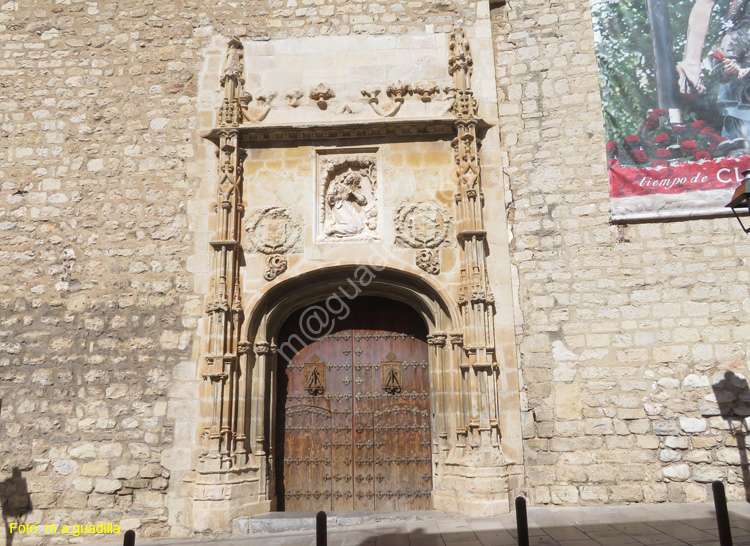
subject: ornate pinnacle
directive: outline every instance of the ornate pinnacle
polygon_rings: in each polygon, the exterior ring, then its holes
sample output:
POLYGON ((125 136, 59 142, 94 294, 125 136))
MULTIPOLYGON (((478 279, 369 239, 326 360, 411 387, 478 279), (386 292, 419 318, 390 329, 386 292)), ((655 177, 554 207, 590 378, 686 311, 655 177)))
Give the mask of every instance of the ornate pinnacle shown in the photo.
POLYGON ((468 81, 471 75, 473 63, 469 42, 463 29, 458 28, 451 33, 449 47, 450 54, 448 72, 455 78, 457 83, 456 88, 459 90, 468 88, 468 81), (464 79, 465 87, 459 86, 458 81, 464 79), (459 76, 455 76, 458 71, 459 76))
POLYGON ((220 80, 222 87, 225 86, 227 80, 232 79, 244 85, 243 73, 244 75, 243 56, 244 58, 243 46, 239 38, 234 37, 229 40, 224 73, 220 80))

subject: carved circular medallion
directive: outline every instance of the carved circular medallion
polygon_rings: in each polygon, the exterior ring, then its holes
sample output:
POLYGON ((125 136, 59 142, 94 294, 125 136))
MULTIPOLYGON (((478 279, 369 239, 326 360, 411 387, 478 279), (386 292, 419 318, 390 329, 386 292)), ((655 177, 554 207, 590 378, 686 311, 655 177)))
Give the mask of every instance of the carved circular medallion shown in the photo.
POLYGON ((290 209, 278 207, 269 207, 255 210, 247 220, 245 226, 249 241, 249 251, 267 254, 283 254, 299 250, 302 240, 301 222, 296 215, 290 209))
POLYGON ((426 203, 404 204, 398 210, 395 217, 396 243, 414 248, 436 248, 448 240, 451 230, 451 220, 450 213, 437 203, 425 202, 426 203))

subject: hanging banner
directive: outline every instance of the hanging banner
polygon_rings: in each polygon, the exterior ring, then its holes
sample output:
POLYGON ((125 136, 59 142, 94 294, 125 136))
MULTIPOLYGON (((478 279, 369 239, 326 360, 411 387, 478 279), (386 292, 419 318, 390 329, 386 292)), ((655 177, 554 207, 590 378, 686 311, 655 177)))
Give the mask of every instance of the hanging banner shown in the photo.
POLYGON ((750 167, 750 0, 729 0, 717 3, 712 0, 591 0, 606 132, 612 220, 621 221, 733 214, 725 207, 742 178, 742 172, 750 167))

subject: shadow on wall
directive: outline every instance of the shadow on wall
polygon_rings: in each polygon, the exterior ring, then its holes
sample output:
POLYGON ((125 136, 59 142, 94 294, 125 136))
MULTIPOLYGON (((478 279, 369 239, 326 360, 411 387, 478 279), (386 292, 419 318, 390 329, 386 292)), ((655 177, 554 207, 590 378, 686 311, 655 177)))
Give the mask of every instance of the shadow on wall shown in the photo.
POLYGON ((10 533, 10 525, 13 523, 22 523, 22 518, 32 511, 32 506, 26 479, 23 477, 19 468, 13 467, 11 476, 0 483, 0 503, 2 506, 2 513, 5 529, 5 537, 6 546, 11 546, 13 541, 14 534, 10 533))
POLYGON ((738 448, 746 501, 750 502, 750 470, 748 463, 746 440, 749 430, 747 417, 750 417, 750 390, 746 379, 735 374, 731 371, 727 371, 723 379, 713 385, 713 388, 722 417, 727 421, 731 433, 734 437, 738 448))

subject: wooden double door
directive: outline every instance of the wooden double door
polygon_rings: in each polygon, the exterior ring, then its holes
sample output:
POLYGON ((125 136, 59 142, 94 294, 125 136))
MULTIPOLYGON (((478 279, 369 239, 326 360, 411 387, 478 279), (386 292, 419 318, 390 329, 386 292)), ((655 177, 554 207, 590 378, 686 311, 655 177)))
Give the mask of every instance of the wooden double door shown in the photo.
MULTIPOLYGON (((308 344, 289 360, 280 361, 276 444, 281 451, 277 460, 277 496, 279 509, 289 511, 345 510, 418 510, 431 508, 432 479, 428 349, 424 322, 411 307, 385 299, 361 297, 348 303, 350 312, 343 318, 335 318, 336 322, 327 335, 308 344)), ((305 339, 304 325, 310 310, 304 310, 290 317, 283 330, 280 343, 296 334, 305 339)))

